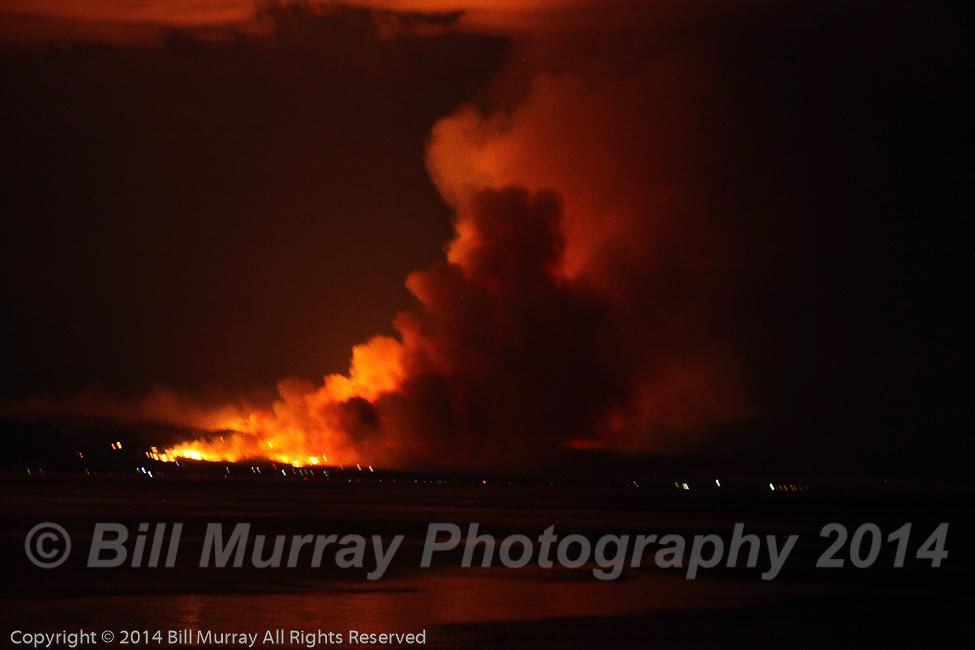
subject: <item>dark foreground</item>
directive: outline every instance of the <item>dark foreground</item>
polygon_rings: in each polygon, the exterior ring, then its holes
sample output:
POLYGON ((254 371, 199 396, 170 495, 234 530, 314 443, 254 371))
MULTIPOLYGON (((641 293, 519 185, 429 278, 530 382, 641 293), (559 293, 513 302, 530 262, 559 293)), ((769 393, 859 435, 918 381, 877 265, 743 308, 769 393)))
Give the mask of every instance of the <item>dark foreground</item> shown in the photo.
MULTIPOLYGON (((9 477, 2 481, 4 579, 0 585, 0 644, 10 646, 10 631, 109 630, 211 630, 215 632, 328 631, 347 632, 426 632, 427 647, 444 648, 932 648, 971 643, 967 618, 972 607, 971 499, 956 491, 815 491, 761 494, 714 490, 665 493, 616 488, 485 485, 477 487, 435 485, 339 486, 295 480, 261 481, 206 479, 153 480, 9 477), (594 541, 604 534, 714 533, 727 537, 737 521, 757 534, 801 535, 782 573, 772 581, 760 580, 761 569, 702 569, 696 581, 686 580, 682 569, 628 568, 617 581, 596 581, 591 566, 575 568, 460 568, 460 554, 445 554, 429 569, 419 569, 422 541, 430 522, 479 523, 482 531, 500 538, 517 532, 534 538, 551 524, 562 534, 579 533, 594 541), (326 561, 321 568, 201 569, 195 566, 207 522, 249 522, 266 534, 404 534, 407 538, 386 575, 379 581, 365 580, 366 569, 339 569, 326 561), (186 531, 176 567, 93 569, 82 567, 95 522, 120 522, 135 530, 140 522, 183 522, 186 531), (910 521, 914 532, 904 568, 894 568, 894 544, 885 542, 871 568, 816 569, 816 561, 831 542, 818 536, 823 525, 836 520, 851 530, 871 521, 886 535, 910 521), (58 521, 72 534, 74 551, 65 565, 48 571, 32 566, 25 557, 24 537, 36 523, 58 521), (916 548, 940 522, 949 522, 948 555, 939 569, 914 557, 916 548)), ((177 647, 150 640, 144 647, 177 647)), ((836 556, 850 556, 848 543, 836 556)), ((178 647, 213 647, 193 642, 178 647)))

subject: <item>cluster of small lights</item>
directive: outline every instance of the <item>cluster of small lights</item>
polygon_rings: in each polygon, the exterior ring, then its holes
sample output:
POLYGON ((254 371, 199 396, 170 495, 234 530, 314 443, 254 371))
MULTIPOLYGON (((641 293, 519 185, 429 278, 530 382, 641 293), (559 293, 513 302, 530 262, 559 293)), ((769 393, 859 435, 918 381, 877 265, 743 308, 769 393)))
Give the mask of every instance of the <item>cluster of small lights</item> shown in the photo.
POLYGON ((769 487, 771 491, 793 492, 806 490, 805 486, 793 483, 783 484, 779 484, 769 483, 769 487))

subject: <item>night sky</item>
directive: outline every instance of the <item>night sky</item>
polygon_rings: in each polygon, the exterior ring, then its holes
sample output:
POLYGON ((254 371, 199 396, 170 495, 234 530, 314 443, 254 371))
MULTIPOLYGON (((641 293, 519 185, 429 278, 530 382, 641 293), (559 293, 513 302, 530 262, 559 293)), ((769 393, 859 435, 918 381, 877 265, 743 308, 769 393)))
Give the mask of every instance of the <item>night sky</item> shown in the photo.
POLYGON ((702 3, 695 10, 578 3, 564 12, 463 13, 470 3, 402 2, 405 13, 375 12, 367 6, 322 9, 278 5, 255 16, 248 2, 227 2, 232 17, 199 20, 159 14, 147 22, 99 14, 94 21, 42 13, 26 1, 0 15, 0 159, 2 167, 0 262, 2 401, 14 408, 33 399, 61 400, 93 387, 124 402, 163 386, 204 403, 241 396, 267 401, 285 376, 320 383, 323 374, 347 371, 351 348, 375 335, 402 336, 396 313, 416 313, 427 345, 444 353, 415 360, 397 402, 347 401, 338 416, 347 432, 388 420, 427 430, 449 426, 459 448, 510 446, 492 430, 517 421, 543 450, 565 443, 565 428, 579 422, 583 440, 604 440, 617 450, 806 455, 843 466, 881 457, 940 466, 966 456, 971 423, 970 302, 971 69, 964 61, 966 16, 938 3, 702 3), (490 159, 510 162, 484 185, 524 185, 528 193, 453 195, 467 163, 437 145, 460 136, 434 125, 464 109, 510 122, 512 135, 490 159), (459 265, 442 262, 457 219, 476 227, 481 248, 459 265), (681 424, 656 426, 644 411, 680 405, 681 424), (437 296, 422 302, 404 280, 420 269, 419 282, 437 296), (477 325, 500 315, 508 332, 477 325), (482 427, 471 423, 488 410, 494 419, 482 427), (489 361, 472 360, 483 348, 495 351, 489 361), (614 430, 610 411, 628 422, 614 430))

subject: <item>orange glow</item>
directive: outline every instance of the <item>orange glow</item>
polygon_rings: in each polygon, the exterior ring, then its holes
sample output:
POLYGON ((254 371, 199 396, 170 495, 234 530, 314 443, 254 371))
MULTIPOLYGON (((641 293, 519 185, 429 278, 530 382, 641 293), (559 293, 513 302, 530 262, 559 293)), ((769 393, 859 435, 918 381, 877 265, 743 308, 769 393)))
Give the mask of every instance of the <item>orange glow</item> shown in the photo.
MULTIPOLYGON (((25 41, 62 41, 85 40, 112 42, 154 41, 167 30, 176 29, 207 33, 264 33, 269 24, 264 19, 268 4, 261 0, 98 0, 6 0, 2 8, 10 24, 0 25, 0 31, 5 37, 25 41)), ((346 0, 341 4, 381 12, 462 12, 455 29, 492 33, 514 34, 551 28, 557 16, 563 16, 559 24, 563 24, 594 0, 346 0)), ((328 0, 310 0, 299 4, 311 11, 328 11, 336 4, 328 0)))
POLYGON ((320 387, 315 388, 296 381, 282 381, 279 385, 279 399, 268 409, 256 409, 216 421, 210 420, 210 429, 225 433, 200 438, 166 450, 158 459, 176 460, 181 458, 208 461, 236 461, 259 458, 296 466, 327 464, 352 464, 361 461, 360 451, 343 428, 339 412, 342 404, 354 398, 370 401, 397 389, 404 376, 402 364, 402 345, 391 337, 378 336, 366 343, 354 347, 348 375, 335 374, 327 376, 320 387))
MULTIPOLYGON (((532 95, 510 116, 483 116, 474 107, 466 107, 436 124, 428 154, 428 166, 442 194, 463 212, 463 206, 473 193, 482 188, 519 184, 531 189, 554 188, 563 195, 566 210, 562 224, 568 245, 560 269, 569 277, 576 277, 587 271, 592 255, 606 246, 623 240, 624 227, 636 220, 631 213, 646 199, 620 193, 637 191, 619 180, 627 178, 627 161, 606 147, 604 143, 620 139, 612 132, 619 119, 615 98, 610 94, 589 87, 578 78, 541 75, 534 82, 532 95), (574 111, 563 110, 568 101, 574 105, 574 111), (574 138, 566 140, 564 133, 574 133, 574 138)), ((447 258, 460 264, 476 244, 471 241, 470 230, 461 218, 447 258)))
POLYGON ((172 26, 193 26, 236 23, 251 19, 256 15, 257 2, 250 0, 171 0, 167 2, 120 2, 113 0, 94 0, 82 3, 69 0, 9 0, 4 7, 10 13, 54 19, 69 19, 74 21, 128 23, 148 23, 172 26))
MULTIPOLYGON (((637 451, 660 448, 664 436, 679 437, 737 417, 742 410, 736 360, 723 353, 712 305, 728 275, 706 222, 708 207, 695 189, 694 147, 707 147, 694 116, 702 89, 717 81, 691 60, 670 60, 664 52, 644 60, 610 47, 585 19, 568 34, 556 34, 583 4, 590 9, 577 18, 630 22, 631 11, 614 17, 594 0, 352 0, 349 4, 395 10, 467 10, 457 28, 488 25, 526 36, 489 101, 463 107, 435 124, 427 150, 427 168, 442 197, 456 211, 455 234, 443 261, 409 275, 405 284, 420 306, 395 318, 397 337, 377 336, 353 348, 348 373, 327 375, 320 384, 290 378, 280 381, 272 404, 210 407, 159 391, 137 404, 78 399, 82 413, 107 413, 128 421, 171 423, 192 429, 187 441, 147 453, 152 460, 239 461, 258 458, 295 466, 395 464, 404 461, 510 462, 559 447, 637 451)), ((180 0, 171 4, 97 1, 82 6, 62 0, 14 0, 19 11, 63 19, 185 26, 252 22, 258 15, 251 0, 180 0)))

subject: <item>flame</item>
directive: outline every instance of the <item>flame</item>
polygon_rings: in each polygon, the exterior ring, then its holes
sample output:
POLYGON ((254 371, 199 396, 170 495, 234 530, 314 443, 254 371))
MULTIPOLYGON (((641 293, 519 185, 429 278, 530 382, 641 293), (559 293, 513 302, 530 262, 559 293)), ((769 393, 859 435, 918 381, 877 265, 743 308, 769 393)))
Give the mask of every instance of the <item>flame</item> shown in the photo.
POLYGON ((353 445, 341 424, 338 412, 342 405, 356 398, 370 402, 385 394, 396 390, 405 377, 402 360, 402 343, 390 337, 376 336, 366 343, 354 347, 348 375, 334 374, 326 376, 320 388, 310 390, 306 384, 292 380, 283 381, 278 386, 280 398, 267 409, 256 409, 217 421, 214 428, 222 433, 183 443, 151 456, 155 460, 174 462, 180 459, 233 462, 261 458, 297 467, 331 464, 354 464, 361 460, 360 451, 353 445))

